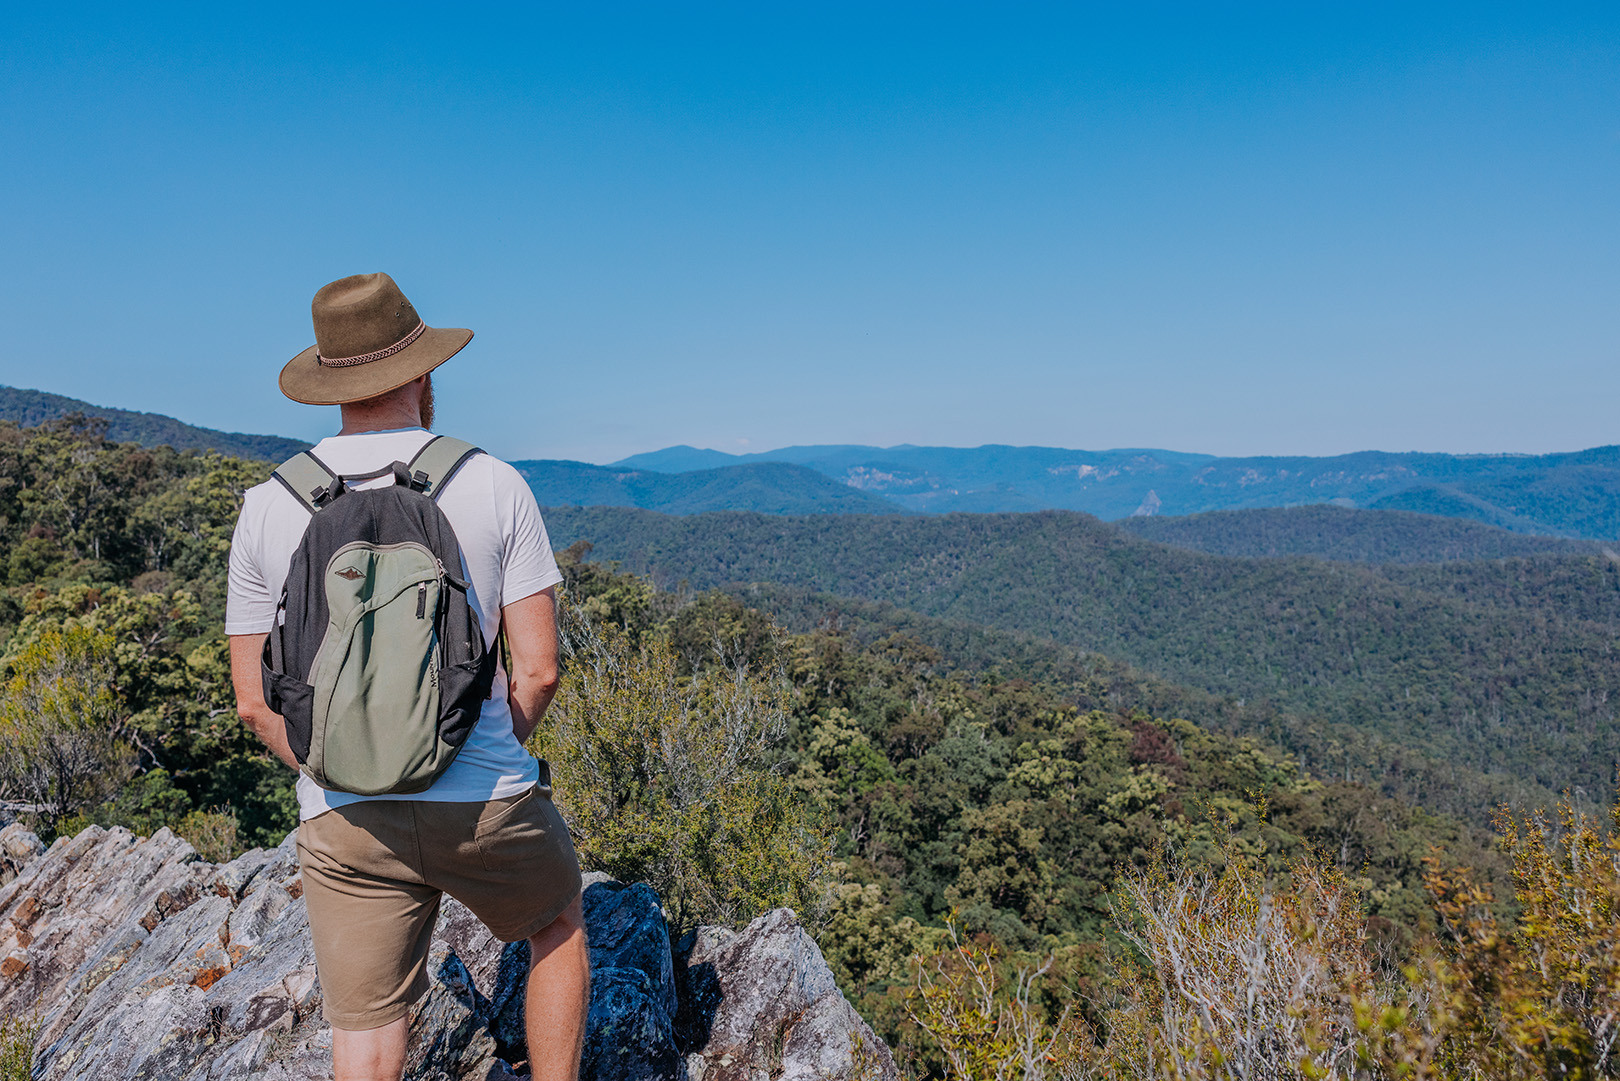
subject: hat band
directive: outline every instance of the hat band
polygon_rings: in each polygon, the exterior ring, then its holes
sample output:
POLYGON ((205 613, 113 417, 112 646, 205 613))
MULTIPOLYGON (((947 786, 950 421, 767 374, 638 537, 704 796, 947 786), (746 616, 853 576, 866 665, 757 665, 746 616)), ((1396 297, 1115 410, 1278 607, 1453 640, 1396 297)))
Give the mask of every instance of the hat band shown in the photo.
POLYGON ((316 358, 321 365, 329 367, 344 367, 358 365, 386 358, 406 348, 421 336, 427 328, 425 322, 421 322, 399 342, 380 350, 357 356, 341 358, 332 358, 324 357, 317 351, 316 358))

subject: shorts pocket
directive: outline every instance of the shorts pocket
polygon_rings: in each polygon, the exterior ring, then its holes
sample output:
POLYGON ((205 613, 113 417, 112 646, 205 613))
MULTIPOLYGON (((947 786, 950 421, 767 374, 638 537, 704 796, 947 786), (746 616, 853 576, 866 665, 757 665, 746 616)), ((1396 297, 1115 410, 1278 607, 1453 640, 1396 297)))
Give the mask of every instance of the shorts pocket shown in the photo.
POLYGON ((551 802, 549 789, 535 786, 505 806, 492 806, 480 820, 475 833, 475 843, 486 871, 497 874, 516 871, 523 865, 546 854, 557 842, 556 832, 561 820, 551 802))
POLYGON ((487 843, 498 841, 500 834, 510 825, 521 821, 523 809, 534 800, 536 788, 532 787, 517 796, 491 801, 480 816, 475 828, 474 839, 482 853, 487 843))

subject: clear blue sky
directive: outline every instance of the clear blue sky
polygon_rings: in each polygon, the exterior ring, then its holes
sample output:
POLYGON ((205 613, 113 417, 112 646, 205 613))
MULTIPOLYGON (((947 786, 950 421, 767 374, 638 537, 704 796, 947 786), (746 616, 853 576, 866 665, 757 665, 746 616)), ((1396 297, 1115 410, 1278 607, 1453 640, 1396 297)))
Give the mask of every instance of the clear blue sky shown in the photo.
POLYGON ((472 346, 440 371, 441 426, 508 456, 604 460, 677 442, 746 451, 810 442, 1147 446, 1230 454, 1388 450, 1542 451, 1620 442, 1620 5, 1517 5, 783 5, 345 5, 19 6, 0 28, 0 380, 227 429, 316 437, 335 426, 335 411, 288 404, 274 389, 280 364, 312 341, 307 301, 321 283, 352 272, 389 270, 431 324, 475 328, 472 346))

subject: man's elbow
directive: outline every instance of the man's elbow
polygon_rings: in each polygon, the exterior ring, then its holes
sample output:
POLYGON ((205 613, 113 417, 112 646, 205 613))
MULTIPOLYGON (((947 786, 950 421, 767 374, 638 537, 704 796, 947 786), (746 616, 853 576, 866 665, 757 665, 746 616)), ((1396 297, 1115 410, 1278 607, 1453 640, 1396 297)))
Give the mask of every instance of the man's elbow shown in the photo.
POLYGON ((238 714, 243 723, 257 736, 264 737, 274 716, 266 705, 244 703, 240 703, 237 710, 238 714))
POLYGON ((537 665, 525 668, 517 674, 516 685, 526 692, 549 696, 554 694, 560 682, 560 672, 557 666, 553 665, 537 665))

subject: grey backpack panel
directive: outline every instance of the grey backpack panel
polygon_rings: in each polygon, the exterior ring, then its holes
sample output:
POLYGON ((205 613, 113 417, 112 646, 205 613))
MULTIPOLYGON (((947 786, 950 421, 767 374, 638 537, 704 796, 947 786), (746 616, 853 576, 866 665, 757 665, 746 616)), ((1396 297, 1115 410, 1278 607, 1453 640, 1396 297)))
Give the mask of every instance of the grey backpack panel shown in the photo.
POLYGON ((396 484, 383 489, 353 490, 339 477, 306 452, 277 470, 277 477, 313 514, 290 568, 275 627, 267 640, 263 667, 266 701, 285 718, 290 745, 304 772, 325 788, 369 795, 423 791, 450 765, 471 731, 494 682, 498 651, 489 650, 459 574, 462 564, 459 542, 435 498, 477 448, 441 437, 430 442, 410 464, 396 463, 363 479, 393 474, 396 484))

